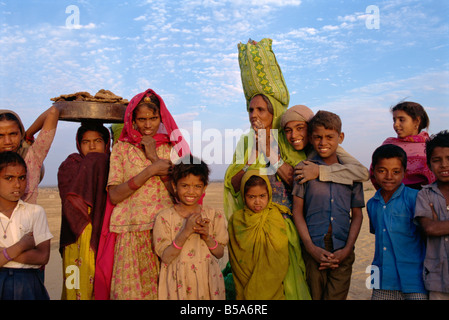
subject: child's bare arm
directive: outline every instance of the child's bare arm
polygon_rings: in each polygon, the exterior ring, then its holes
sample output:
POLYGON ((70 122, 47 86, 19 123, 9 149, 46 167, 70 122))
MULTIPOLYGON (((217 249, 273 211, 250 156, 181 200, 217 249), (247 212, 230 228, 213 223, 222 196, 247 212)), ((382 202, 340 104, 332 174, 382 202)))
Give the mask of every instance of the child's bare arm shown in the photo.
POLYGON ((361 227, 363 219, 362 208, 352 208, 352 212, 351 223, 348 236, 345 247, 340 250, 335 251, 334 253, 339 262, 340 263, 349 256, 354 247, 356 241, 358 237, 361 227))
POLYGON ((220 244, 212 237, 211 237, 209 232, 210 220, 206 218, 205 218, 198 221, 198 225, 194 228, 196 233, 200 234, 201 239, 205 242, 209 249, 212 254, 218 259, 222 258, 224 254, 224 247, 220 244))
POLYGON ((47 265, 50 255, 50 239, 42 242, 33 248, 25 251, 15 258, 14 261, 21 263, 35 265, 47 265))
POLYGON ((9 258, 16 261, 16 258, 25 251, 34 248, 35 244, 33 235, 30 231, 30 233, 25 234, 17 243, 7 248, 0 248, 2 250, 2 254, 0 254, 0 267, 1 267, 10 261, 7 259, 9 258), (7 250, 4 254, 3 250, 7 250))

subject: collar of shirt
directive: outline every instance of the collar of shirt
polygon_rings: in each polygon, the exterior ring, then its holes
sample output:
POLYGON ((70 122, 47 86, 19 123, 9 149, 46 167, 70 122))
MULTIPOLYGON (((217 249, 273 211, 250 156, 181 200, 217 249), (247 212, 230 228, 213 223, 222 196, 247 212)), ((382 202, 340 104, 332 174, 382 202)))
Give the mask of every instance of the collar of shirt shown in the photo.
MULTIPOLYGON (((405 186, 402 182, 398 189, 394 192, 393 196, 388 200, 391 201, 400 195, 405 187, 405 186)), ((381 190, 383 189, 378 189, 380 190, 377 190, 374 196, 375 199, 383 203, 384 201, 383 197, 381 194, 381 190)))

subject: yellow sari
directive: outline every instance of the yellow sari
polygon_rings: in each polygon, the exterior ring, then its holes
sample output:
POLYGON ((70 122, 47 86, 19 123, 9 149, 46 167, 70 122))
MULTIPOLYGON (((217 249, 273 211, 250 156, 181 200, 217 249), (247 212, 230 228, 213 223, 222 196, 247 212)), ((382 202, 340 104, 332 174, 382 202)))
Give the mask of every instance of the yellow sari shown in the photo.
POLYGON ((272 202, 272 191, 269 181, 266 176, 260 176, 259 171, 250 170, 243 176, 240 191, 242 195, 245 184, 251 176, 256 175, 264 179, 267 185, 269 196, 269 201, 267 206, 262 212, 254 213, 245 206, 231 216, 228 227, 229 233, 229 258, 232 270, 237 300, 255 300, 310 299, 309 290, 305 280, 305 267, 302 258, 298 235, 291 220, 283 217, 283 213, 291 214, 289 208, 272 202))
MULTIPOLYGON (((64 247, 62 258, 63 264, 63 279, 62 300, 93 300, 93 289, 95 269, 95 253, 91 247, 92 224, 89 223, 75 242, 64 247)), ((89 206, 89 214, 91 209, 89 206)))

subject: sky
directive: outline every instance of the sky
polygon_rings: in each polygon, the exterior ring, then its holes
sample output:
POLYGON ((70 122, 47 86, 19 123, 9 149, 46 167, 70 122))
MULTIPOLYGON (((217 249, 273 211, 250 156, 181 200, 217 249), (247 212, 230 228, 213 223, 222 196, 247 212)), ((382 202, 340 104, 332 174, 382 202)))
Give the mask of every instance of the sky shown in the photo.
MULTIPOLYGON (((348 0, 333 1, 315 0, 257 0, 128 1, 0 0, 0 109, 11 109, 19 113, 26 128, 52 104, 51 98, 80 91, 87 91, 93 94, 103 88, 129 100, 135 95, 150 88, 161 95, 180 128, 186 132, 194 155, 207 160, 212 170, 211 180, 222 180, 236 143, 226 143, 225 134, 245 131, 250 128, 238 61, 238 44, 270 37, 273 41, 273 49, 290 93, 290 105, 305 104, 314 111, 327 110, 338 114, 342 119, 345 136, 342 146, 363 164, 369 166, 372 153, 387 137, 395 136, 390 108, 402 100, 415 101, 424 106, 430 118, 430 135, 449 128, 449 2, 444 0, 386 0, 382 1, 348 0)), ((44 164, 46 171, 41 186, 55 186, 57 182, 57 169, 69 154, 75 152, 75 135, 79 123, 59 121, 56 136, 44 164)))

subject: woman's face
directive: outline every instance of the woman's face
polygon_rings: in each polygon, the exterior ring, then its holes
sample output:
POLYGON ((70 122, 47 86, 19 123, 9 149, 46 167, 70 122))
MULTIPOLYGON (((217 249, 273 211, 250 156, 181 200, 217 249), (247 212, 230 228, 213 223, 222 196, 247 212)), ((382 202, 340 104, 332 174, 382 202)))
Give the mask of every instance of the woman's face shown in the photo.
POLYGON ((80 142, 80 146, 81 152, 84 156, 91 152, 104 153, 106 148, 106 143, 100 133, 96 131, 88 131, 84 133, 83 137, 80 142))
POLYGON ((19 125, 15 121, 9 120, 2 120, 0 123, 0 152, 9 151, 17 152, 20 146, 23 137, 22 136, 19 125))
POLYGON ((159 128, 161 122, 161 118, 158 112, 156 112, 152 109, 146 106, 139 106, 136 110, 134 123, 137 129, 143 136, 147 135, 153 137, 157 132, 159 128))
POLYGON ((252 98, 248 111, 249 115, 249 119, 252 127, 256 132, 258 129, 264 129, 268 130, 272 129, 273 115, 269 112, 267 103, 265 101, 262 97, 258 95, 252 98))

